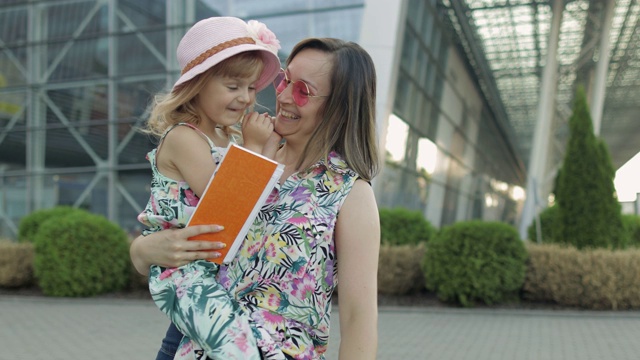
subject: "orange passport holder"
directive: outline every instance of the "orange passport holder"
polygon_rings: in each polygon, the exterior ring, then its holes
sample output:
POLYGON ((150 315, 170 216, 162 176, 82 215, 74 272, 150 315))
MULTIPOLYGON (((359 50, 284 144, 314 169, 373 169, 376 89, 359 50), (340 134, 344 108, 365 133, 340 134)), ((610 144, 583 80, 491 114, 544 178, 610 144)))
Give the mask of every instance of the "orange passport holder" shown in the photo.
POLYGON ((239 249, 250 227, 267 198, 282 174, 285 166, 275 161, 235 144, 230 144, 227 148, 226 152, 209 182, 187 226, 207 224, 223 225, 225 229, 217 233, 201 234, 188 239, 197 240, 220 241, 227 245, 224 249, 218 250, 222 256, 209 260, 219 264, 231 262, 239 249))

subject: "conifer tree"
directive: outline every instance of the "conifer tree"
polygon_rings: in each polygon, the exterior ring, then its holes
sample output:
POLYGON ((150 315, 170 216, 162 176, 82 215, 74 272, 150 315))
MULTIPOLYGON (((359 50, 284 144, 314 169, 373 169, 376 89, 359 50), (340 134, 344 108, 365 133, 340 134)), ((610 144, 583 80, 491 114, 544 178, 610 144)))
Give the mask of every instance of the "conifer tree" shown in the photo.
POLYGON ((579 87, 577 91, 572 114, 569 122, 570 134, 564 161, 556 183, 556 199, 558 206, 559 241, 571 244, 579 248, 593 248, 598 247, 621 246, 622 224, 620 206, 616 198, 613 181, 615 174, 605 142, 599 142, 594 133, 592 122, 583 88, 579 87))
POLYGON ((621 206, 618 200, 614 182, 615 176, 615 170, 612 164, 610 153, 606 144, 603 139, 599 138, 598 143, 599 153, 601 157, 600 163, 602 174, 601 191, 605 197, 600 204, 603 206, 602 213, 605 220, 606 227, 604 229, 603 235, 609 239, 609 245, 615 248, 627 248, 627 239, 624 233, 624 229, 622 217, 622 211, 621 206), (605 196, 609 193, 609 197, 605 196))

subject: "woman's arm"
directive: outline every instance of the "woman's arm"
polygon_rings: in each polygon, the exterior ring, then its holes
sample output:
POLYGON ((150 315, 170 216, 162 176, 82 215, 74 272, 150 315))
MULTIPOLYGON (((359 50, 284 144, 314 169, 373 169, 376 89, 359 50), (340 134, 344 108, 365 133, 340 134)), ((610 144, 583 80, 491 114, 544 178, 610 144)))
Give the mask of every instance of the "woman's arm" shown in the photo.
POLYGON ((335 239, 337 248, 339 313, 341 341, 339 352, 339 359, 357 360, 362 359, 372 360, 376 359, 378 338, 377 330, 378 326, 377 321, 378 316, 377 305, 377 276, 380 241, 380 230, 378 209, 371 186, 363 180, 357 180, 340 211, 336 227, 335 239))
POLYGON ((217 225, 199 225, 180 229, 170 229, 164 230, 144 236, 139 236, 131 243, 130 250, 130 255, 133 265, 140 274, 144 275, 148 275, 150 265, 154 264, 166 267, 176 267, 184 265, 192 261, 201 259, 214 258, 221 255, 215 250, 223 248, 223 244, 218 242, 188 240, 188 238, 196 235, 221 231, 223 228, 217 225))

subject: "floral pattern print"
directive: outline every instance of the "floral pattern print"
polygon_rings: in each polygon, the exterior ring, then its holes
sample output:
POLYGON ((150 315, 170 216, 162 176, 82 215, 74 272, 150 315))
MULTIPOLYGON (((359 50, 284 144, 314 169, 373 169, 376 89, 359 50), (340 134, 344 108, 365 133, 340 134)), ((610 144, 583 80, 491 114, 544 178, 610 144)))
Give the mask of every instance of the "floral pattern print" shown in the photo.
POLYGON ((278 358, 281 351, 289 358, 300 359, 323 359, 328 345, 332 293, 337 283, 337 260, 334 239, 334 232, 338 213, 358 174, 349 168, 341 156, 332 151, 326 160, 322 160, 308 170, 291 176, 280 186, 273 191, 250 229, 241 249, 232 263, 219 269, 218 280, 250 314, 252 323, 259 333, 268 333, 275 343, 262 351, 267 359, 278 358))
POLYGON ((204 260, 200 260, 177 268, 163 270, 157 266, 152 267, 149 279, 149 287, 152 297, 156 304, 171 320, 185 336, 202 346, 196 348, 180 350, 175 359, 184 356, 193 358, 198 350, 203 350, 210 359, 241 360, 260 360, 261 356, 257 341, 258 333, 254 333, 247 315, 229 295, 223 287, 215 281, 215 275, 218 270, 218 265, 204 260))
POLYGON ((212 141, 203 133, 194 126, 187 123, 179 123, 169 128, 160 140, 160 145, 149 152, 146 157, 151 165, 152 175, 152 179, 150 187, 151 195, 149 200, 143 212, 138 215, 138 221, 149 227, 143 231, 143 235, 169 228, 184 228, 194 211, 199 199, 184 180, 175 180, 162 175, 157 168, 156 160, 156 156, 164 138, 171 130, 177 126, 181 125, 190 127, 199 132, 209 144, 212 156, 216 164, 220 162, 223 156, 225 149, 216 147, 212 141))
MULTIPOLYGON (((153 300, 186 337, 182 339, 184 344, 191 344, 190 339, 203 347, 192 346, 180 348, 175 358, 191 359, 202 358, 205 354, 213 359, 261 360, 257 339, 261 334, 250 326, 250 319, 239 305, 215 279, 219 267, 215 264, 201 259, 178 268, 164 268, 154 265, 150 267, 149 287, 153 300)), ((157 168, 156 157, 158 148, 150 152, 147 157, 151 164, 153 174, 150 199, 143 213, 138 216, 138 220, 150 227, 144 234, 168 228, 180 228, 186 226, 199 200, 185 181, 174 180, 162 175, 157 168)), ((209 143, 214 160, 219 163, 222 156, 221 149, 215 147, 212 141, 191 124, 177 124, 188 126, 199 132, 209 143)), ((160 142, 160 147, 164 137, 175 125, 166 131, 160 142)))
MULTIPOLYGON (((358 175, 349 168, 341 156, 332 151, 326 159, 320 161, 306 171, 294 174, 273 190, 252 226, 240 250, 231 264, 220 267, 216 276, 217 282, 212 280, 215 269, 208 268, 198 261, 188 265, 198 269, 185 269, 183 273, 172 270, 163 273, 161 268, 152 269, 150 288, 160 308, 168 312, 189 310, 193 312, 221 310, 200 301, 216 294, 223 294, 219 287, 211 288, 212 284, 221 284, 231 297, 230 307, 240 312, 230 312, 225 318, 241 318, 245 313, 257 346, 261 350, 263 359, 273 360, 296 359, 323 359, 328 345, 332 294, 337 284, 337 260, 334 239, 334 232, 338 213, 358 175), (186 300, 187 305, 168 311, 174 304, 169 302, 176 297, 186 300), (198 271, 198 279, 186 279, 198 271), (168 297, 164 292, 166 286, 171 288, 168 297), (192 282, 199 282, 195 289, 192 282)), ((139 219, 151 227, 149 232, 171 227, 184 227, 197 202, 187 185, 164 177, 156 170, 154 149, 149 155, 154 175, 151 200, 139 219)), ((235 329, 225 332, 197 323, 191 323, 178 316, 173 321, 181 331, 209 332, 214 339, 235 337, 238 333, 235 329)), ((174 359, 204 360, 208 358, 196 343, 185 336, 174 359)), ((212 143, 212 155, 219 162, 221 155, 212 143)), ((246 338, 239 337, 240 349, 245 349, 246 338)), ((244 335, 247 328, 239 324, 244 335)))

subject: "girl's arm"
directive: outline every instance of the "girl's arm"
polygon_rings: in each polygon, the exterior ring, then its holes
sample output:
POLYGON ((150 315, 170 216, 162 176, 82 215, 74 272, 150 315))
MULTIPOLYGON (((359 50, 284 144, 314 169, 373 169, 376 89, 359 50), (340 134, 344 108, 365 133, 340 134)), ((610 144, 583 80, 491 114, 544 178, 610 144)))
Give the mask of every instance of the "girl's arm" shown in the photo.
MULTIPOLYGON (((222 248, 222 243, 214 243, 206 241, 192 241, 187 238, 200 234, 221 231, 222 227, 215 225, 192 226, 184 229, 169 229, 138 237, 130 245, 130 255, 133 265, 140 274, 147 275, 151 264, 167 267, 176 267, 184 265, 194 260, 212 258, 220 256, 215 250, 222 248)), ((161 174, 176 180, 185 180, 196 195, 200 196, 204 191, 216 167, 208 142, 197 131, 185 126, 177 126, 166 135, 157 154, 157 165, 161 174)))
POLYGON ((164 139, 158 152, 157 159, 157 165, 160 173, 173 179, 186 181, 189 186, 197 196, 201 196, 205 189, 216 167, 215 162, 211 154, 211 150, 208 143, 198 131, 186 126, 177 126, 168 133, 164 139))
POLYGON ((204 241, 188 240, 188 238, 196 235, 221 231, 222 227, 215 225, 200 225, 179 229, 170 229, 164 230, 144 236, 139 236, 131 243, 130 250, 130 255, 133 265, 140 274, 144 275, 148 275, 150 265, 154 264, 166 267, 176 267, 184 265, 195 260, 213 258, 220 256, 216 250, 223 248, 223 243, 204 241))
POLYGON ((337 249, 339 312, 339 316, 341 340, 339 352, 339 359, 357 360, 361 359, 374 360, 377 354, 378 328, 377 320, 378 316, 377 305, 377 276, 380 241, 380 230, 378 209, 371 186, 363 180, 357 180, 342 207, 337 221, 335 239, 337 249))

